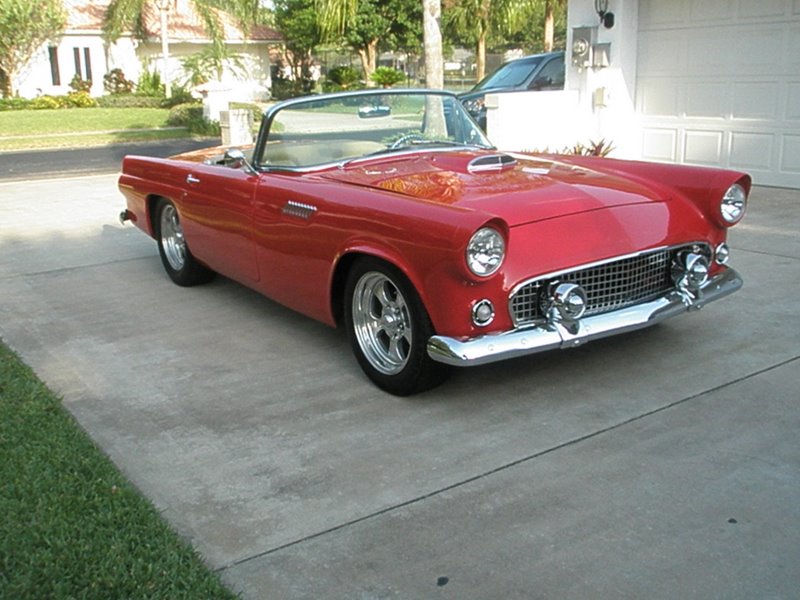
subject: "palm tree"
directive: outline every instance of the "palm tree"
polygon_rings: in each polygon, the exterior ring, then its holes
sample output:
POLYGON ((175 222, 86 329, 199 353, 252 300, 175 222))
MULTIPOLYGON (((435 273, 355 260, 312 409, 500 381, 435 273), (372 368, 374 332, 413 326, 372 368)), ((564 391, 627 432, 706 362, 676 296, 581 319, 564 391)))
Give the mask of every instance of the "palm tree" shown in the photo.
MULTIPOLYGON (((168 19, 169 13, 176 10, 179 0, 111 0, 106 11, 104 21, 104 36, 111 42, 116 41, 125 31, 131 31, 140 39, 146 39, 145 20, 148 13, 157 10, 160 17, 160 33, 163 59, 162 74, 166 95, 170 96, 171 88, 167 66, 169 55, 168 19)), ((237 16, 245 32, 248 25, 253 25, 257 17, 259 0, 233 0, 225 3, 220 0, 187 0, 203 21, 207 34, 212 41, 214 50, 224 52, 223 33, 217 10, 224 8, 237 16)))

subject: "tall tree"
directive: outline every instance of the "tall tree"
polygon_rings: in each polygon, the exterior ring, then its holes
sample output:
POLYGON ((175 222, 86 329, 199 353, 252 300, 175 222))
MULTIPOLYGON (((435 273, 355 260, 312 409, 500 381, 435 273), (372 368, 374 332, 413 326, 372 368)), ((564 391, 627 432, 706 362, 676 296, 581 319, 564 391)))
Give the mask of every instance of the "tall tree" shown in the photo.
MULTIPOLYGON (((537 0, 445 0, 444 8, 446 29, 450 37, 462 43, 474 43, 476 58, 476 76, 479 81, 485 76, 487 47, 493 39, 505 41, 516 34, 529 28, 532 14, 536 11, 537 0)), ((550 2, 559 0, 544 0, 550 2)))
POLYGON ((0 87, 3 97, 7 98, 13 95, 13 82, 18 72, 46 42, 58 36, 66 25, 66 14, 61 0, 0 0, 0 87))
MULTIPOLYGON (((148 11, 161 15, 161 23, 162 53, 164 57, 164 78, 165 84, 169 82, 167 67, 169 54, 168 33, 168 15, 176 9, 177 0, 111 0, 106 11, 103 28, 106 39, 115 42, 124 32, 132 31, 137 38, 144 39, 147 34, 144 27, 145 17, 148 11)), ((221 0, 191 0, 192 7, 203 21, 208 36, 212 43, 211 54, 217 58, 226 56, 222 29, 217 10, 224 9, 234 15, 239 22, 246 37, 250 27, 258 22, 263 14, 256 0, 232 0, 226 3, 221 0)), ((166 84, 166 94, 170 95, 170 86, 166 84)))
POLYGON ((409 48, 414 45, 411 39, 420 37, 421 29, 421 8, 419 0, 360 0, 356 13, 343 35, 345 42, 358 53, 366 81, 368 86, 375 85, 371 78, 375 70, 379 49, 409 48))
POLYGON ((291 66, 297 91, 299 90, 304 69, 310 67, 313 51, 321 42, 321 33, 318 23, 314 0, 273 0, 275 26, 284 37, 285 57, 291 66))

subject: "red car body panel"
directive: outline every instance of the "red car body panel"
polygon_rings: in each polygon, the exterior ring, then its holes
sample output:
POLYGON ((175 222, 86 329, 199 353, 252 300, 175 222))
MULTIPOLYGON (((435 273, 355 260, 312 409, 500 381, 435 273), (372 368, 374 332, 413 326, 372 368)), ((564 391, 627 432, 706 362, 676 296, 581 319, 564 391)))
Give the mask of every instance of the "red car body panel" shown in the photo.
MULTIPOLYGON (((312 171, 273 170, 255 173, 196 161, 207 154, 180 157, 184 161, 126 156, 120 182, 132 222, 153 237, 151 212, 154 199, 164 197, 176 204, 191 251, 200 262, 308 316, 335 326, 341 290, 337 288, 337 269, 352 253, 375 255, 398 267, 417 290, 438 334, 463 338, 513 328, 507 305, 511 290, 521 282, 537 276, 643 250, 692 242, 705 242, 713 248, 726 239, 726 229, 718 215, 720 196, 736 181, 749 190, 749 176, 730 171, 580 157, 517 157, 517 165, 499 172, 469 173, 468 163, 486 151, 422 152, 386 156, 312 171), (508 251, 502 269, 488 278, 477 277, 465 266, 465 249, 473 232, 491 223, 506 236, 508 251), (499 309, 491 326, 479 328, 471 320, 471 305, 486 297, 499 309), (287 202, 314 208, 301 216, 287 210, 287 202)), ((712 274, 723 267, 712 263, 712 274)))

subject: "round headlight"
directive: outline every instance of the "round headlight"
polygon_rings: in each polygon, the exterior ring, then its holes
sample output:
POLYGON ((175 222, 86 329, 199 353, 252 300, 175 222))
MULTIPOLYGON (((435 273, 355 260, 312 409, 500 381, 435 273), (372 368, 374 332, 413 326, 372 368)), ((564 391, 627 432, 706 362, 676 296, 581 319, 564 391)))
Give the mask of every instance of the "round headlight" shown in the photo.
POLYGON ((725 193, 721 201, 720 208, 720 213, 724 222, 731 225, 739 222, 743 216, 745 212, 747 200, 747 195, 743 187, 738 183, 732 185, 725 193))
POLYGON ((466 261, 471 272, 478 276, 485 277, 494 274, 500 267, 505 257, 505 242, 503 236, 495 229, 488 227, 482 227, 471 237, 466 250, 466 261))

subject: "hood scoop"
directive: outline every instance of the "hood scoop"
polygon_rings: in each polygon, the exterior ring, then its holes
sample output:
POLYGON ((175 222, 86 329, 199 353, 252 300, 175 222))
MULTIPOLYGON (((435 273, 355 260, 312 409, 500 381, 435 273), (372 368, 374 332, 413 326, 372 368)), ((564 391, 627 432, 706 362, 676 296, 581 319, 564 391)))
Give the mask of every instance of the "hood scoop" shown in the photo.
POLYGON ((487 172, 499 172, 511 169, 517 164, 517 160, 511 156, 506 154, 493 154, 487 155, 479 156, 470 161, 467 166, 467 171, 472 174, 487 172))

